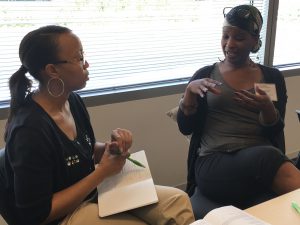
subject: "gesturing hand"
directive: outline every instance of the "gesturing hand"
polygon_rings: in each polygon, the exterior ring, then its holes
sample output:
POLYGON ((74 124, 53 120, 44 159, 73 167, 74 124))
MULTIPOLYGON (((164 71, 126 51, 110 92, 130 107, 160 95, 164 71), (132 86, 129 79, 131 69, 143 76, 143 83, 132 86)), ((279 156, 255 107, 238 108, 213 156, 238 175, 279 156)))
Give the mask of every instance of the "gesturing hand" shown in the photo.
POLYGON ((111 134, 111 141, 113 142, 117 142, 118 147, 121 151, 122 152, 128 152, 128 150, 132 145, 132 134, 129 130, 118 128, 114 130, 113 130, 111 134))
POLYGON ((241 106, 248 109, 248 110, 265 113, 271 113, 275 112, 275 108, 270 98, 266 93, 266 92, 261 89, 258 87, 255 88, 257 94, 252 93, 246 90, 243 90, 237 91, 233 94, 235 95, 233 99, 241 106))
POLYGON ((191 92, 185 94, 190 94, 191 93, 196 95, 200 95, 201 97, 205 97, 204 96, 207 91, 209 91, 215 94, 220 94, 221 92, 219 88, 217 86, 221 85, 222 83, 218 81, 208 78, 204 78, 202 79, 194 80, 188 84, 187 89, 188 92, 191 92))
POLYGON ((127 152, 120 154, 111 154, 111 150, 112 151, 116 149, 119 149, 118 146, 117 142, 114 142, 110 143, 106 142, 105 145, 105 150, 100 162, 99 161, 98 167, 99 167, 105 172, 105 176, 108 177, 116 174, 120 172, 122 169, 126 161, 127 156, 128 158, 129 153, 127 152))

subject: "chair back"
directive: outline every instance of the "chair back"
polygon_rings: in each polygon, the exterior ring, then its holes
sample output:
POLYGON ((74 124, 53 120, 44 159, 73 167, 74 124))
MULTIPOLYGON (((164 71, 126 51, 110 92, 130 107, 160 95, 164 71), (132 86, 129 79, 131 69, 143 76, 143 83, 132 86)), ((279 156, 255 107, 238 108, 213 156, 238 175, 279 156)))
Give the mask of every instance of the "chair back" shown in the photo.
POLYGON ((5 167, 5 149, 3 148, 1 149, 0 150, 0 214, 8 224, 16 224, 13 219, 14 216, 12 215, 9 216, 9 211, 7 207, 7 196, 6 192, 7 184, 6 174, 5 167))
POLYGON ((4 149, 0 149, 0 214, 2 214, 4 206, 5 189, 6 183, 5 167, 4 162, 5 161, 4 156, 5 151, 4 149))

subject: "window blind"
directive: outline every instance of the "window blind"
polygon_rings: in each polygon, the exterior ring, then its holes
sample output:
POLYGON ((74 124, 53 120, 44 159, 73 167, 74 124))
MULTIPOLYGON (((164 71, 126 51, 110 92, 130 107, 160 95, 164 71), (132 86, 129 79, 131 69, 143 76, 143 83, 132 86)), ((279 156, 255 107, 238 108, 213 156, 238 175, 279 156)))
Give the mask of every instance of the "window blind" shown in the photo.
MULTIPOLYGON (((69 27, 80 37, 89 65, 90 79, 85 87, 79 93, 97 93, 105 90, 116 91, 130 87, 145 87, 152 84, 163 84, 177 80, 185 80, 192 76, 195 71, 201 67, 223 59, 223 54, 221 50, 221 35, 223 20, 223 8, 252 3, 265 13, 264 1, 218 0, 151 0, 147 1, 135 0, 107 0, 103 1, 95 0, 69 1, 53 0, 51 1, 0 1, 1 10, 0 15, 0 48, 1 52, 0 59, 0 104, 7 103, 10 97, 8 86, 8 79, 20 66, 18 55, 18 47, 23 36, 28 32, 38 27, 51 24, 56 24, 69 27)), ((263 56, 263 49, 252 57, 254 61, 259 61, 263 56)), ((261 32, 263 42, 266 36, 261 32)))

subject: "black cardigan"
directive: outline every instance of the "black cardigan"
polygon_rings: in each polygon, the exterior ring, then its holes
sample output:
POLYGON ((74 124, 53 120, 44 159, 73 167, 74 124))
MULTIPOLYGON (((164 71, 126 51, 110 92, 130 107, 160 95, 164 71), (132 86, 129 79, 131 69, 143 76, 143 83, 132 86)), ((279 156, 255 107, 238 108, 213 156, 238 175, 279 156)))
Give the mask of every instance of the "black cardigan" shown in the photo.
MULTIPOLYGON (((177 121, 180 132, 185 135, 193 134, 190 143, 187 163, 188 167, 187 182, 186 192, 191 196, 193 193, 196 186, 195 179, 195 174, 194 170, 195 162, 198 157, 197 150, 200 146, 201 135, 205 122, 207 111, 207 100, 206 95, 204 98, 198 97, 198 108, 196 113, 189 116, 185 116, 180 107, 177 114, 177 121)), ((265 66, 258 64, 263 74, 265 83, 273 83, 276 85, 276 89, 278 101, 274 102, 275 107, 279 112, 280 117, 277 123, 272 126, 263 127, 263 132, 265 136, 269 139, 274 146, 278 148, 285 154, 284 126, 284 122, 287 99, 287 92, 284 78, 280 71, 277 69, 265 66)), ((190 80, 189 83, 194 80, 210 77, 210 75, 216 64, 211 65, 203 67, 197 71, 190 80)))

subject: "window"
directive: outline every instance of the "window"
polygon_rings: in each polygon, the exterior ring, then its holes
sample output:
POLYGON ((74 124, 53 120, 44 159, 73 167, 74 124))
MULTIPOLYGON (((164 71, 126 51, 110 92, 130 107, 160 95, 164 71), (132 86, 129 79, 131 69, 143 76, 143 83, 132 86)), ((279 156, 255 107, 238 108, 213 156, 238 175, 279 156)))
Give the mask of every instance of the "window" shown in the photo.
MULTIPOLYGON (((7 106, 8 101, 10 97, 7 85, 8 79, 20 66, 18 55, 18 47, 22 38, 27 32, 43 25, 56 24, 68 26, 80 37, 89 63, 90 80, 85 88, 78 92, 83 95, 97 95, 106 91, 113 92, 125 92, 130 88, 146 88, 152 85, 170 85, 176 82, 186 82, 197 69, 223 58, 220 45, 221 34, 223 19, 223 8, 235 6, 239 4, 254 4, 262 13, 266 22, 268 13, 268 1, 261 0, 131 0, 54 0, 50 1, 0 1, 0 48, 1 52, 0 59, 0 104, 7 106)), ((263 46, 259 52, 251 56, 254 61, 264 63, 264 51, 267 23, 265 22, 261 33, 263 46)))
POLYGON ((298 55, 300 51, 300 47, 299 43, 300 37, 300 0, 290 0, 288 1, 279 1, 278 14, 276 34, 275 45, 274 58, 273 65, 281 67, 295 67, 300 66, 300 56, 298 55))

